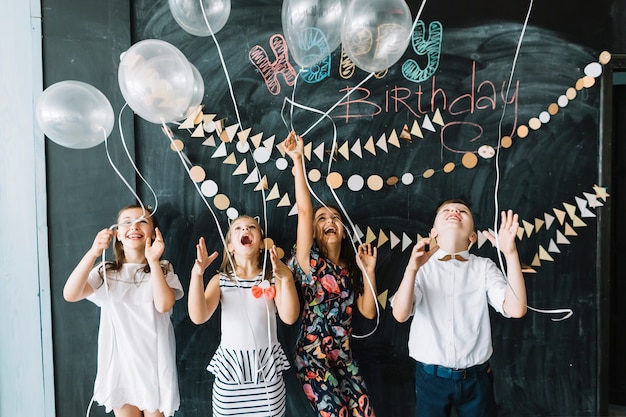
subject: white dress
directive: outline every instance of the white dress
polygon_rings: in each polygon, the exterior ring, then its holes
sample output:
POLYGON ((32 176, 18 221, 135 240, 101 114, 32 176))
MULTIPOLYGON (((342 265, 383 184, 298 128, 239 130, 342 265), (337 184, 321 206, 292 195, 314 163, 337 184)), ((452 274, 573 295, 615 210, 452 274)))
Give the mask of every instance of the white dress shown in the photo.
POLYGON ((214 416, 283 416, 286 409, 286 391, 282 374, 290 365, 282 348, 277 339, 276 324, 276 309, 274 300, 263 295, 257 298, 253 294, 252 288, 261 284, 263 280, 261 275, 251 280, 234 279, 222 274, 220 278, 221 332, 221 341, 207 368, 215 377, 212 402, 214 416))
MULTIPOLYGON (((172 416, 179 406, 180 401, 176 366, 175 337, 171 318, 171 312, 161 313, 155 309, 153 299, 151 275, 143 272, 144 264, 125 263, 119 271, 106 271, 107 287, 99 272, 100 264, 91 271, 88 280, 94 291, 88 298, 101 308, 98 342, 98 362, 96 379, 94 387, 94 401, 105 406, 107 412, 127 404, 152 412, 158 409, 166 416, 172 416)), ((177 300, 183 297, 182 286, 171 265, 163 260, 161 264, 167 267, 166 281, 174 291, 177 300)))

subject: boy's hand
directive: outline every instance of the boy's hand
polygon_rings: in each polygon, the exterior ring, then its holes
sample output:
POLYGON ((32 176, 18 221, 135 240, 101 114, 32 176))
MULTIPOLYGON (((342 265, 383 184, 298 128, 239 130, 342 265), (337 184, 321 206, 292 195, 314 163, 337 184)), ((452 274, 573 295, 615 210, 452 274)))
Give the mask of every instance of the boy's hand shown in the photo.
POLYGON ((412 267, 416 271, 430 259, 430 258, 439 248, 438 246, 430 247, 431 237, 427 237, 422 239, 413 247, 410 258, 408 262, 407 269, 412 267), (426 250, 428 245, 428 250, 426 250))
POLYGON ((514 214, 512 210, 502 211, 501 216, 501 225, 499 230, 497 239, 488 231, 483 231, 484 234, 494 246, 498 246, 500 250, 503 254, 512 254, 517 251, 515 239, 519 228, 518 214, 514 214))

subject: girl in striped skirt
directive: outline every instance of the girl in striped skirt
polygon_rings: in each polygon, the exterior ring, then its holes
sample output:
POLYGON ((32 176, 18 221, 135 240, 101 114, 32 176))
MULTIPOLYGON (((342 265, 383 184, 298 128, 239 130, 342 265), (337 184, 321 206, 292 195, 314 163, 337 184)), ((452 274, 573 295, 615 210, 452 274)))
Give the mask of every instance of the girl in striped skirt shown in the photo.
POLYGON ((284 416, 286 407, 286 392, 282 372, 290 366, 285 354, 277 339, 276 322, 276 311, 284 323, 293 324, 299 317, 299 302, 291 270, 280 260, 275 245, 270 249, 271 271, 263 271, 265 243, 262 230, 257 220, 248 216, 241 216, 232 221, 225 238, 226 252, 219 272, 211 278, 205 288, 203 281, 204 271, 217 256, 217 252, 208 255, 204 239, 200 238, 197 248, 197 258, 192 270, 188 298, 189 317, 196 324, 202 324, 209 320, 220 304, 221 308, 221 342, 207 368, 215 377, 212 400, 213 416, 284 416))

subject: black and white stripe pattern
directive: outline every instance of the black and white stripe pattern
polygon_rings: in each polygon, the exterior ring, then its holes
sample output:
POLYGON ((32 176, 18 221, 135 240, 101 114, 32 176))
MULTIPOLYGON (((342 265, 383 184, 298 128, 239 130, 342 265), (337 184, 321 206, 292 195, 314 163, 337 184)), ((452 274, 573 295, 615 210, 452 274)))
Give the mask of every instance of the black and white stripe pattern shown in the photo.
POLYGON ((273 380, 240 384, 235 384, 222 381, 216 377, 213 387, 213 396, 212 400, 213 410, 213 416, 236 416, 240 417, 253 416, 277 417, 284 416, 286 409, 286 389, 282 378, 277 378, 273 380))
POLYGON ((289 363, 283 350, 279 344, 273 344, 271 352, 269 347, 257 350, 241 350, 229 349, 219 346, 207 368, 216 378, 229 383, 258 383, 261 381, 272 381, 279 378, 281 373, 290 367, 289 363))

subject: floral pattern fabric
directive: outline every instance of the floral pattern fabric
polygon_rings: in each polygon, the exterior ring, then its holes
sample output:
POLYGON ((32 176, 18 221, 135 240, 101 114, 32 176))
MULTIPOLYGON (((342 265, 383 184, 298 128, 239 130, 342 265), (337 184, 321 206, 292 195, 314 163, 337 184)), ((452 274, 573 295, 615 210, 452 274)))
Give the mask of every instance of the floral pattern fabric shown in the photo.
POLYGON ((305 395, 321 417, 375 416, 365 384, 360 374, 357 362, 353 359, 350 344, 350 338, 352 331, 352 312, 356 295, 349 283, 347 270, 321 257, 318 246, 313 246, 310 255, 310 274, 306 275, 299 266, 295 254, 288 262, 302 288, 304 299, 301 330, 297 342, 295 363, 297 370, 296 374, 303 387, 305 395))

